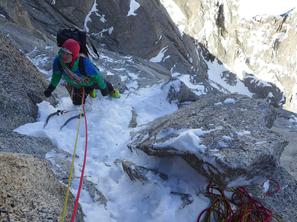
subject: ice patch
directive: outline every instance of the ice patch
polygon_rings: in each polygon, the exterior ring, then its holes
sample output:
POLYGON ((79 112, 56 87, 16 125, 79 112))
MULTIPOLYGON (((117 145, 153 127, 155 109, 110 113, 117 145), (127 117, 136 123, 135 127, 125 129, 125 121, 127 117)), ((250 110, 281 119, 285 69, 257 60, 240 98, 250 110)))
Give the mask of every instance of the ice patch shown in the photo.
POLYGON ((237 132, 237 134, 240 136, 249 135, 252 133, 249 131, 244 130, 242 131, 237 132))
POLYGON ((192 89, 195 94, 200 96, 201 95, 205 94, 205 88, 203 84, 194 84, 190 81, 191 75, 182 74, 184 75, 182 75, 178 73, 173 73, 172 76, 175 76, 180 80, 188 87, 191 89, 192 89))
POLYGON ((223 103, 226 104, 235 104, 236 102, 236 100, 232 98, 229 98, 225 99, 223 103))
POLYGON ((136 0, 130 0, 130 8, 128 13, 127 16, 135 16, 138 15, 134 12, 140 7, 140 5, 137 1, 136 3, 136 0))
POLYGON ((269 191, 270 183, 270 181, 268 180, 264 182, 263 187, 263 192, 266 193, 269 191))
POLYGON ((90 18, 93 13, 97 13, 97 0, 94 0, 94 1, 93 5, 91 9, 85 18, 84 23, 84 30, 87 32, 89 32, 88 24, 91 20, 91 18, 90 18))
POLYGON ((162 62, 163 59, 165 54, 168 49, 168 46, 164 47, 163 49, 160 49, 162 50, 158 53, 159 54, 149 60, 152 62, 157 63, 162 62))

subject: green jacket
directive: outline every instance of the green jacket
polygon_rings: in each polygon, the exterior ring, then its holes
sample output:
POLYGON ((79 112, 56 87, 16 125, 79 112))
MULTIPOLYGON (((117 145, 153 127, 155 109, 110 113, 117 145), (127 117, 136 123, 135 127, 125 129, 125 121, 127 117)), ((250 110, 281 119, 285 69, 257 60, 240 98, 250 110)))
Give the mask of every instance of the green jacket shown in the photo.
POLYGON ((90 86, 94 86, 95 88, 104 89, 107 87, 102 75, 98 69, 88 58, 82 56, 84 68, 84 74, 80 73, 78 65, 79 63, 79 58, 75 61, 73 66, 71 68, 67 65, 61 62, 59 56, 57 56, 54 61, 53 66, 53 72, 51 80, 51 84, 55 87, 58 85, 62 77, 69 84, 76 88, 86 87, 90 86), (67 68, 71 71, 70 73, 74 74, 75 79, 74 77, 67 72, 67 68))

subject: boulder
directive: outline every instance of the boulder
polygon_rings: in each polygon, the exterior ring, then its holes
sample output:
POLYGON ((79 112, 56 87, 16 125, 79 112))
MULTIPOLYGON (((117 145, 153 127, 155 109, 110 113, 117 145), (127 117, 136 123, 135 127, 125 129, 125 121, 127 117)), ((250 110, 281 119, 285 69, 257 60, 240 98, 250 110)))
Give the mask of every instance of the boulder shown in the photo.
POLYGON ((41 159, 44 159, 47 153, 52 150, 56 150, 57 148, 53 145, 49 139, 45 138, 39 138, 31 136, 22 135, 9 130, 4 129, 0 129, 0 152, 8 152, 17 153, 28 154, 41 159))
POLYGON ((165 84, 164 83, 163 87, 166 87, 168 91, 167 99, 169 103, 175 102, 176 103, 179 105, 186 102, 192 102, 197 101, 199 97, 189 88, 181 81, 173 78, 165 84))
MULTIPOLYGON (((48 166, 47 162, 25 155, 6 153, 0 153, 0 179, 0 208, 7 213, 0 215, 1 222, 9 217, 10 221, 17 221, 21 222, 36 221, 52 222, 57 221, 63 208, 64 200, 66 189, 56 178, 48 166)), ((71 216, 74 202, 74 197, 70 195, 68 212, 67 213, 68 217, 71 216)), ((83 215, 81 209, 79 209, 76 219, 77 222, 83 222, 83 215)), ((67 218, 68 221, 71 218, 67 218)))
POLYGON ((158 119, 146 125, 147 126, 135 133, 128 148, 139 149, 150 155, 163 156, 179 156, 186 160, 197 171, 220 184, 227 184, 240 178, 247 180, 259 175, 269 175, 279 163, 280 156, 287 143, 280 135, 271 131, 266 127, 271 127, 275 118, 275 113, 271 107, 266 102, 235 94, 225 95, 210 95, 201 96, 199 100, 185 107, 170 115, 158 119))

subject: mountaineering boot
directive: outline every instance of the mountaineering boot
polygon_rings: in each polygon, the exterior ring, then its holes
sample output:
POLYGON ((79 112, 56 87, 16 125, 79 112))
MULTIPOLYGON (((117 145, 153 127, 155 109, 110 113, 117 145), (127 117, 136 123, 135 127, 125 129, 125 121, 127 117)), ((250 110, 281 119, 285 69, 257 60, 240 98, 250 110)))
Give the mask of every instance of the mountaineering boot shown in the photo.
POLYGON ((94 89, 89 93, 90 97, 95 98, 96 98, 97 94, 96 95, 96 90, 94 89))
POLYGON ((120 96, 120 93, 118 89, 114 89, 110 94, 111 97, 114 98, 120 98, 121 94, 120 96))

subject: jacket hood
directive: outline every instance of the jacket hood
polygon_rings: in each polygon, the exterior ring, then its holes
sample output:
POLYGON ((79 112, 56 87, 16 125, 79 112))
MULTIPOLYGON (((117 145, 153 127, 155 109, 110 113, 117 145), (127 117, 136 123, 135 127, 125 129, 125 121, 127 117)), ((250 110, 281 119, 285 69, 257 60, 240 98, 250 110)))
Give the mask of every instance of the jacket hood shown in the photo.
POLYGON ((72 56, 72 61, 70 65, 72 66, 70 67, 72 67, 76 59, 78 58, 80 50, 80 46, 78 42, 76 40, 72 39, 67 39, 63 44, 62 46, 62 50, 66 51, 71 52, 72 56))

